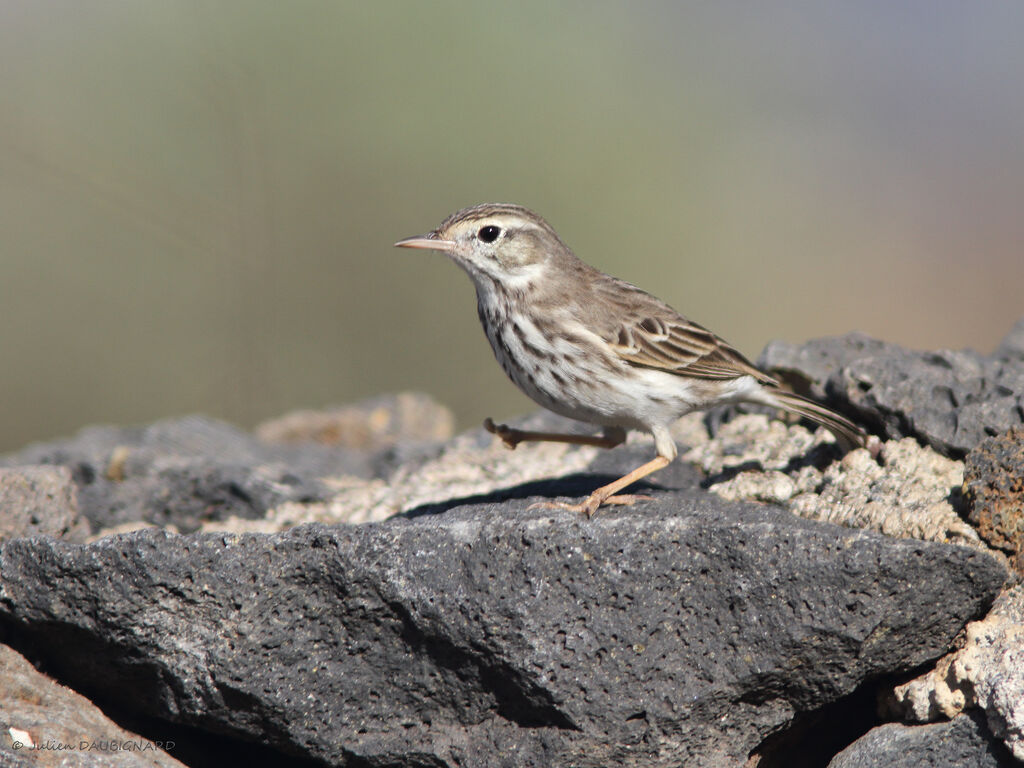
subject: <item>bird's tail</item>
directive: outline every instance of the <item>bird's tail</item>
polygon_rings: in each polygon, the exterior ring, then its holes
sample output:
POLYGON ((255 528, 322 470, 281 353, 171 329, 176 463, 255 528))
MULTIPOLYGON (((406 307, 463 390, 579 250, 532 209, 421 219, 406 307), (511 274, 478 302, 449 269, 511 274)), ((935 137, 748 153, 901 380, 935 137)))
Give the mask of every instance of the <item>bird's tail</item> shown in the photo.
POLYGON ((796 394, 780 390, 772 389, 770 393, 772 405, 807 418, 831 431, 841 445, 847 450, 865 446, 867 436, 864 430, 845 417, 814 401, 796 394))

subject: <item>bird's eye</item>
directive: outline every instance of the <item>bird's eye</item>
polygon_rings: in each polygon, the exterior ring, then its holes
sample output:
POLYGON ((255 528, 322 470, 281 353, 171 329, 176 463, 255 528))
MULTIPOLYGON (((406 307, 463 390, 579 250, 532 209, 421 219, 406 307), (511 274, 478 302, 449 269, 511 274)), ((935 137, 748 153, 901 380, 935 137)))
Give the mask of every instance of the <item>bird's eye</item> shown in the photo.
POLYGON ((495 241, 501 233, 501 229, 498 227, 491 224, 480 229, 478 233, 478 238, 485 243, 491 243, 495 241))

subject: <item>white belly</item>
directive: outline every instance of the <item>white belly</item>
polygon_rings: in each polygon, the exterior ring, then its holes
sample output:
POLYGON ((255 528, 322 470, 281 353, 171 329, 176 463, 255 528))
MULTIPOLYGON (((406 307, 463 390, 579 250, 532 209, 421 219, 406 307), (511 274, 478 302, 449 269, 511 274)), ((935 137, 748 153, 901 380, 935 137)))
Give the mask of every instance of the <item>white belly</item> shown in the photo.
POLYGON ((594 424, 648 430, 655 425, 667 425, 684 414, 721 403, 744 400, 760 386, 751 376, 715 382, 715 392, 709 392, 708 383, 685 376, 631 365, 607 353, 602 355, 593 344, 599 340, 595 337, 580 345, 561 338, 550 339, 526 319, 520 318, 515 325, 507 322, 485 323, 485 331, 498 362, 516 385, 535 402, 560 415, 594 424))

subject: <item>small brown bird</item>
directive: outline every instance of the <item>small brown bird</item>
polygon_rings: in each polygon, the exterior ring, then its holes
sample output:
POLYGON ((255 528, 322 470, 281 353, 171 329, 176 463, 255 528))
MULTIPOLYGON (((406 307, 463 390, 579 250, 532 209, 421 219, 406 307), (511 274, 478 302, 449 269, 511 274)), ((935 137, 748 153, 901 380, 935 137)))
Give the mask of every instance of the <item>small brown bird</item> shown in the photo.
POLYGON ((779 389, 778 382, 760 370, 726 342, 638 287, 603 273, 578 259, 544 219, 524 207, 508 204, 483 204, 456 212, 430 233, 398 241, 395 246, 442 251, 465 270, 475 284, 479 317, 498 362, 515 384, 537 403, 558 414, 603 427, 603 437, 524 431, 486 420, 484 426, 512 448, 522 441, 554 441, 612 448, 624 442, 628 428, 648 431, 653 435, 658 456, 593 493, 579 504, 547 503, 543 505, 582 511, 589 517, 603 504, 629 504, 646 497, 618 494, 622 489, 669 464, 678 453, 668 427, 673 421, 690 412, 728 403, 749 402, 794 412, 828 428, 846 448, 864 445, 865 433, 848 419, 813 401, 779 389))

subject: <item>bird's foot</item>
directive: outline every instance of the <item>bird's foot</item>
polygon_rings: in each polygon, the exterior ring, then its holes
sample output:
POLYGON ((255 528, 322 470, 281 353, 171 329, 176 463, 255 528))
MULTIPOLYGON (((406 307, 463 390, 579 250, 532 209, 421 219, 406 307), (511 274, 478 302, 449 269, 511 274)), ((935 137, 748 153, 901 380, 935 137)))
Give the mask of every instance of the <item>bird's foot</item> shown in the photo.
POLYGON ((487 417, 484 421, 483 425, 484 429, 500 438, 507 448, 514 449, 524 438, 524 433, 520 430, 512 428, 504 424, 495 424, 491 418, 487 417))
POLYGON ((601 505, 617 505, 628 506, 640 501, 648 501, 654 498, 650 496, 631 494, 614 495, 604 498, 594 494, 577 504, 562 502, 538 502, 530 505, 526 510, 541 509, 561 509, 585 514, 587 518, 591 518, 601 505))

